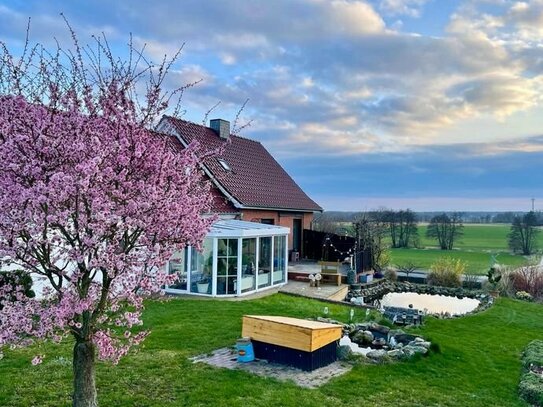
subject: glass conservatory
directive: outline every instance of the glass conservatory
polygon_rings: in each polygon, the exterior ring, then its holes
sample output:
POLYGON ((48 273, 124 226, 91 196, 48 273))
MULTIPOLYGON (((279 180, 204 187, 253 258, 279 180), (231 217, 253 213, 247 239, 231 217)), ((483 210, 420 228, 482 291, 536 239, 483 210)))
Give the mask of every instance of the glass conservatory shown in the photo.
POLYGON ((290 229, 285 227, 235 220, 221 220, 214 224, 203 243, 201 252, 188 245, 182 252, 174 253, 167 266, 169 274, 176 274, 180 277, 175 284, 166 287, 166 292, 171 293, 203 295, 212 296, 239 296, 271 288, 286 283, 288 274, 287 258, 288 254, 287 239, 290 229))

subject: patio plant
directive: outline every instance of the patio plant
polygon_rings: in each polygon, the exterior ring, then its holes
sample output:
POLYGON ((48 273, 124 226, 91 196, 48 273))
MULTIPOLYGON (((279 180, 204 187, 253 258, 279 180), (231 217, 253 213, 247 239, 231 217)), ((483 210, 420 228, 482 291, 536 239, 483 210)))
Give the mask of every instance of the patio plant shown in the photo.
MULTIPOLYGON (((24 270, 24 276, 32 274, 48 283, 42 298, 36 299, 23 295, 24 286, 5 284, 0 288, 0 347, 30 345, 35 339, 59 342, 69 336, 73 337, 73 406, 96 407, 95 357, 116 363, 149 334, 137 326, 142 325, 143 295, 160 293, 163 285, 174 281, 160 268, 174 252, 189 243, 198 247, 214 219, 200 216, 209 209, 211 194, 198 169, 202 153, 196 144, 181 151, 167 138, 148 130, 184 87, 169 93, 162 92, 162 85, 169 68, 177 57, 157 65, 148 64, 139 51, 129 46, 130 59, 125 61, 114 57, 105 40, 97 38, 93 47, 81 49, 71 29, 74 49, 49 51, 38 45, 26 46, 21 58, 15 58, 4 43, 0 43, 0 224, 0 259, 24 270), (146 88, 139 99, 134 95, 146 88)), ((45 355, 37 355, 31 363, 39 364, 45 355)))

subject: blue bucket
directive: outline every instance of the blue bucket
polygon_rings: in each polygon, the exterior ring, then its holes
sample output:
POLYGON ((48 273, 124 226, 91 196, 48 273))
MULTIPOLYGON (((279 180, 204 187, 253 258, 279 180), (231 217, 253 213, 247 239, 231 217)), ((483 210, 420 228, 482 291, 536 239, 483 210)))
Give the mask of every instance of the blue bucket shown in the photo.
POLYGON ((236 341, 236 345, 237 355, 238 353, 237 360, 238 362, 245 363, 253 361, 255 359, 253 346, 251 342, 250 338, 242 338, 236 341))

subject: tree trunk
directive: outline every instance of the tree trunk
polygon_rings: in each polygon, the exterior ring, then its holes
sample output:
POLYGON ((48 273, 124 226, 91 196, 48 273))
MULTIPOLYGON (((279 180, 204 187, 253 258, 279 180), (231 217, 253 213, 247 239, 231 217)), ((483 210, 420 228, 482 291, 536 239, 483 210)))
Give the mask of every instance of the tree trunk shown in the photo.
POLYGON ((98 407, 95 380, 95 362, 94 358, 95 350, 94 346, 90 340, 77 340, 74 347, 73 360, 74 384, 73 407, 98 407))

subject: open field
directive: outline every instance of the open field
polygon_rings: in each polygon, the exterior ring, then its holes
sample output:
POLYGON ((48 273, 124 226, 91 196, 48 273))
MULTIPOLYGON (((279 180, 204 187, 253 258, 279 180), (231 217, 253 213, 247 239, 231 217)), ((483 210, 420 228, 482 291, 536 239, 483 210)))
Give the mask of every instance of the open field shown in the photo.
MULTIPOLYGON (((301 317, 318 316, 327 305, 333 318, 347 320, 350 307, 336 305, 277 294, 269 297, 250 301, 233 301, 174 299, 168 302, 149 302, 145 314, 146 326, 153 331, 139 352, 126 358, 116 367, 100 362, 96 373, 101 406, 244 406, 345 406, 354 405, 397 406, 527 406, 516 397, 520 371, 520 353, 530 340, 541 337, 543 330, 543 306, 506 299, 499 299, 495 306, 480 314, 452 320, 428 319, 426 325, 416 331, 440 345, 441 352, 419 360, 391 365, 360 365, 347 374, 315 390, 303 389, 291 384, 254 376, 244 372, 219 369, 188 362, 188 357, 233 344, 241 331, 242 314, 263 314, 301 317)), ((14 407, 40 406, 49 407, 69 406, 71 386, 70 345, 48 345, 32 349, 8 351, 0 362, 0 405, 14 407), (46 353, 44 363, 36 367, 29 365, 35 353, 46 353)), ((361 321, 363 314, 358 309, 354 318, 361 321)))
MULTIPOLYGON (((464 226, 464 234, 455 245, 455 249, 451 251, 444 251, 439 249, 435 240, 426 238, 427 225, 419 225, 420 249, 391 249, 391 263, 396 265, 408 262, 412 262, 422 269, 428 269, 438 258, 447 256, 461 259, 468 262, 468 272, 479 274, 486 274, 490 265, 491 255, 496 255, 498 263, 511 266, 520 266, 527 263, 528 259, 524 256, 511 254, 507 246, 507 235, 510 229, 510 225, 473 225, 469 224, 464 226)), ((538 247, 543 249, 543 233, 539 233, 538 238, 538 247)))
MULTIPOLYGON (((438 249, 391 249, 391 264, 396 265, 411 262, 421 269, 429 269, 432 263, 442 257, 449 257, 462 259, 468 263, 467 270, 468 273, 478 274, 482 275, 487 273, 490 265, 490 252, 459 250, 445 251, 438 249)), ((505 252, 499 252, 497 259, 498 263, 513 266, 520 266, 527 263, 527 259, 519 255, 515 255, 505 252)), ((496 254, 496 252, 491 253, 496 254)))
MULTIPOLYGON (((462 249, 477 250, 500 251, 509 251, 507 235, 510 231, 510 225, 500 224, 465 224, 463 230, 464 234, 455 245, 455 248, 462 249)), ((427 225, 419 225, 418 228, 421 247, 438 247, 437 242, 432 239, 428 239, 426 236, 427 225)), ((537 240, 538 242, 538 247, 543 248, 543 233, 539 233, 537 240)))

